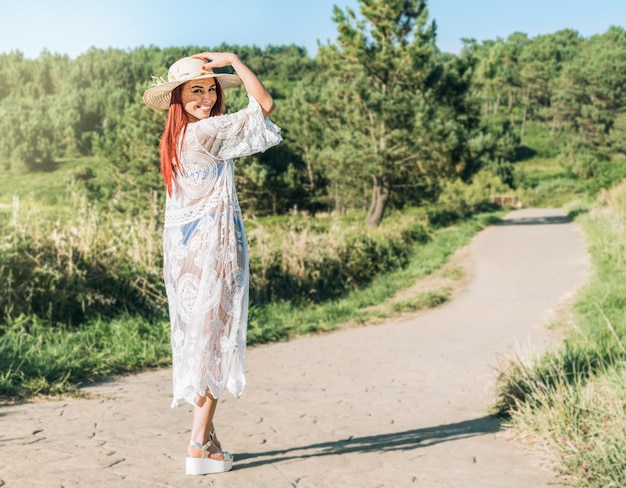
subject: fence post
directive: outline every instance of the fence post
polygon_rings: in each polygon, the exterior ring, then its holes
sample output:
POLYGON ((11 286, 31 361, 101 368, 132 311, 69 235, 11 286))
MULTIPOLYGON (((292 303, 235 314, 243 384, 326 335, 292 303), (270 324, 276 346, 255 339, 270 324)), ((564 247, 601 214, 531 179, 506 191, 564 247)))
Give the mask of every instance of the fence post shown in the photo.
POLYGON ((17 195, 13 195, 13 217, 14 225, 17 225, 17 219, 19 208, 19 196, 17 195))

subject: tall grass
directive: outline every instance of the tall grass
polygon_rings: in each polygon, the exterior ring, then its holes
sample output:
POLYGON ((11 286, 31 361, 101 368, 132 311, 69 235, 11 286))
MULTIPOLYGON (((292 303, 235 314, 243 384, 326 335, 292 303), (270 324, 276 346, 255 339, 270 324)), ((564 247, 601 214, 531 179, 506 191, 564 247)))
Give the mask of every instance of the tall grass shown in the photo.
POLYGON ((395 212, 378 229, 367 229, 364 225, 364 217, 357 220, 352 216, 316 218, 266 218, 254 223, 249 231, 251 263, 251 300, 258 305, 270 304, 278 301, 287 301, 298 306, 316 303, 338 298, 369 283, 378 275, 406 266, 412 247, 430 240, 426 213, 415 208, 403 212, 395 212))
POLYGON ((26 201, 21 204, 17 219, 2 222, 2 234, 0 238, 0 311, 5 318, 34 315, 51 323, 78 324, 90 318, 101 316, 113 316, 123 312, 139 313, 147 317, 163 316, 164 300, 161 283, 160 255, 161 248, 154 219, 118 214, 102 209, 90 203, 80 192, 68 190, 62 205, 49 207, 26 201))
POLYGON ((578 487, 626 487, 626 350, 626 182, 611 190, 601 192, 595 203, 586 212, 584 208, 572 208, 572 213, 576 214, 586 233, 593 262, 593 276, 577 295, 570 333, 560 349, 532 361, 518 359, 502 370, 497 407, 499 412, 510 416, 511 425, 524 434, 533 437, 537 444, 545 448, 550 460, 560 472, 570 477, 578 487))
MULTIPOLYGON (((54 211, 24 204, 16 223, 5 221, 0 239, 0 311, 7 318, 34 315, 51 323, 78 324, 95 317, 113 317, 121 313, 138 314, 146 318, 164 318, 166 311, 161 266, 162 259, 161 232, 155 218, 122 214, 90 204, 79 192, 69 193, 65 205, 54 211)), ((367 230, 361 220, 351 222, 345 217, 270 219, 255 222, 250 232, 251 252, 251 298, 258 305, 286 300, 295 305, 306 305, 338 298, 369 283, 380 274, 405 267, 413 246, 430 240, 426 212, 413 209, 391 216, 379 229, 367 230)))

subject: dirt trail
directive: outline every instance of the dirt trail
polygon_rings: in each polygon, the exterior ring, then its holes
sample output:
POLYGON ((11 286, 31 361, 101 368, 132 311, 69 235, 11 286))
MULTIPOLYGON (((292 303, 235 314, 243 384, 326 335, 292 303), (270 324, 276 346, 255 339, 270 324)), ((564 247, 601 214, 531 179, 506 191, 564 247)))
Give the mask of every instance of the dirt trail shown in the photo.
POLYGON ((539 351, 547 345, 547 336, 542 326, 549 314, 586 280, 589 264, 583 237, 576 225, 567 222, 560 210, 525 210, 513 211, 503 222, 480 233, 470 245, 474 266, 472 278, 450 304, 409 319, 253 348, 248 353, 248 388, 240 400, 224 395, 215 420, 221 441, 235 456, 235 468, 231 473, 202 477, 185 477, 183 457, 190 423, 190 407, 170 408, 170 371, 166 369, 123 378, 86 389, 100 398, 37 402, 0 408, 0 486, 23 487, 167 487, 190 486, 240 487, 354 487, 533 488, 561 486, 555 477, 501 431, 497 422, 487 415, 498 358, 518 350, 539 351))

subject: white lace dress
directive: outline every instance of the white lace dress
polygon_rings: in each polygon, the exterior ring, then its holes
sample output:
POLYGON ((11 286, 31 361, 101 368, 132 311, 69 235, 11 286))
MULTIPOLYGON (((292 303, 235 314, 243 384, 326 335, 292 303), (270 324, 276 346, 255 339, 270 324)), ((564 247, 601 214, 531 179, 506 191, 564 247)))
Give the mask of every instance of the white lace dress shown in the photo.
POLYGON ((263 116, 260 105, 250 96, 249 106, 235 113, 213 117, 189 124, 178 155, 182 170, 175 178, 172 195, 167 197, 164 230, 164 277, 169 306, 173 355, 173 407, 184 401, 195 405, 208 388, 217 399, 226 387, 235 397, 241 396, 245 385, 245 358, 249 279, 248 250, 241 213, 235 190, 233 158, 264 151, 280 142, 279 128, 263 116))

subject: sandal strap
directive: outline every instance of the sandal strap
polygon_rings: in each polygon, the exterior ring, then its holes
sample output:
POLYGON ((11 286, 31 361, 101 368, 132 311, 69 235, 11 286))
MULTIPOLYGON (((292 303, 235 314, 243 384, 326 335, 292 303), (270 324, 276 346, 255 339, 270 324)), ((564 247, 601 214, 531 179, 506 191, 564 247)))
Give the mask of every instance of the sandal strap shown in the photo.
MULTIPOLYGON (((190 439, 190 445, 191 445, 202 451, 202 458, 209 458, 209 454, 208 450, 213 443, 212 438, 213 440, 214 430, 210 435, 210 437, 206 444, 203 446, 199 443, 190 439)), ((233 461, 233 456, 229 453, 225 451, 222 451, 223 456, 225 461, 233 461)))
POLYGON ((208 455, 208 450, 212 444, 212 439, 210 438, 204 446, 197 442, 192 440, 190 440, 190 445, 191 445, 202 451, 202 457, 207 459, 208 455))
POLYGON ((215 439, 215 431, 214 427, 212 427, 209 433, 209 438, 208 436, 209 441, 216 445, 221 451, 221 446, 215 439))

